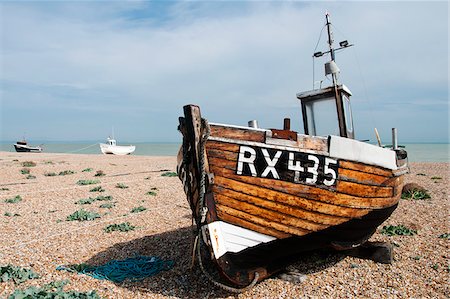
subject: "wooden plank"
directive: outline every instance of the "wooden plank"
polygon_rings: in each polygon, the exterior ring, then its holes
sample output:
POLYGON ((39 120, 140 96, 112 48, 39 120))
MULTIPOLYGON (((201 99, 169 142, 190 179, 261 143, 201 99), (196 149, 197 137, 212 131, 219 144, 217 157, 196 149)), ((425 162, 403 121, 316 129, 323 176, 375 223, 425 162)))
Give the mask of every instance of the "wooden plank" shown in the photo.
POLYGON ((320 213, 328 215, 352 218, 361 217, 367 214, 370 210, 344 207, 339 207, 335 205, 318 201, 312 200, 294 195, 285 193, 267 188, 269 186, 257 186, 243 182, 233 180, 220 176, 216 176, 215 179, 214 191, 216 186, 221 187, 252 196, 262 198, 285 205, 300 208, 304 210, 320 213))
POLYGON ((261 217, 277 223, 299 228, 310 231, 319 231, 328 227, 330 225, 325 225, 311 222, 298 217, 294 217, 285 213, 282 213, 268 209, 263 208, 247 202, 243 201, 221 194, 216 194, 215 198, 218 205, 224 205, 231 208, 248 213, 249 215, 261 217))
POLYGON ((264 227, 277 230, 288 234, 301 236, 310 233, 310 231, 274 222, 271 221, 262 217, 252 215, 242 211, 229 207, 222 205, 215 205, 218 212, 219 218, 221 213, 225 213, 232 216, 242 219, 246 219, 246 220, 262 227, 257 231, 264 234, 264 227))
POLYGON ((267 235, 275 237, 279 239, 287 238, 293 236, 290 234, 288 234, 271 228, 263 227, 252 222, 250 222, 245 219, 239 218, 235 216, 230 215, 221 211, 217 211, 218 218, 228 223, 236 225, 267 235))
POLYGON ((245 202, 250 203, 256 206, 275 211, 296 217, 310 221, 310 222, 328 225, 337 225, 345 222, 351 219, 350 217, 334 216, 307 210, 287 204, 278 202, 271 199, 266 198, 262 198, 242 193, 216 185, 215 186, 214 191, 216 194, 223 195, 237 199, 245 202))
MULTIPOLYGON (((347 182, 338 179, 337 190, 342 193, 360 198, 361 197, 393 197, 393 192, 392 187, 376 186, 347 182)), ((256 181, 261 180, 265 180, 266 184, 269 182, 269 179, 253 177, 239 176, 235 174, 236 162, 218 158, 210 157, 211 171, 214 172, 221 171, 220 167, 230 171, 226 172, 235 179, 246 181, 250 178, 256 181), (212 170, 213 167, 216 170, 212 170)), ((297 190, 304 190, 303 193, 311 193, 315 194, 319 193, 331 197, 335 197, 336 193, 334 191, 330 191, 324 188, 320 188, 315 185, 310 185, 299 183, 292 183, 279 180, 271 179, 269 184, 281 185, 286 186, 290 186, 290 189, 294 188, 297 190)), ((221 174, 226 177, 229 175, 221 174)))
POLYGON ((393 175, 392 171, 391 170, 387 170, 381 167, 367 165, 362 163, 348 161, 342 160, 339 167, 355 170, 362 172, 375 174, 388 177, 392 177, 393 175))
POLYGON ((207 151, 208 158, 218 158, 227 160, 232 161, 236 163, 238 155, 238 153, 236 152, 232 152, 228 151, 209 148, 207 151))
POLYGON ((387 186, 388 187, 380 186, 372 186, 358 183, 343 181, 345 180, 338 180, 336 191, 338 192, 359 197, 374 197, 391 198, 393 195, 393 187, 387 186), (367 195, 370 194, 370 196, 367 195))
POLYGON ((218 141, 214 141, 208 140, 206 144, 206 148, 209 150, 210 149, 215 149, 233 152, 237 153, 239 152, 239 148, 240 146, 238 144, 222 142, 218 141))
POLYGON ((225 138, 241 140, 248 141, 261 142, 265 142, 265 132, 248 129, 248 130, 244 129, 229 127, 218 126, 214 125, 210 125, 211 131, 210 137, 211 136, 225 138))
MULTIPOLYGON (((337 215, 335 210, 339 210, 343 207, 368 209, 381 208, 391 206, 397 202, 394 197, 377 198, 361 197, 347 195, 308 185, 291 183, 278 180, 253 177, 236 175, 233 170, 227 169, 211 164, 211 170, 215 175, 215 183, 220 184, 219 180, 228 180, 229 188, 234 189, 233 184, 236 184, 237 182, 246 183, 243 190, 245 194, 245 188, 252 185, 264 188, 263 191, 271 190, 284 193, 283 198, 287 195, 291 195, 302 198, 305 200, 311 200, 330 204, 341 207, 334 207, 331 212, 331 215, 337 215)), ((319 212, 326 213, 325 211, 319 209, 319 212)))
POLYGON ((341 167, 339 170, 339 178, 342 180, 371 185, 386 186, 395 186, 396 184, 395 178, 391 177, 388 177, 370 173, 362 172, 341 167))
POLYGON ((328 142, 326 138, 314 137, 310 136, 302 135, 299 134, 297 140, 298 147, 301 149, 313 150, 318 151, 324 152, 328 152, 328 142))

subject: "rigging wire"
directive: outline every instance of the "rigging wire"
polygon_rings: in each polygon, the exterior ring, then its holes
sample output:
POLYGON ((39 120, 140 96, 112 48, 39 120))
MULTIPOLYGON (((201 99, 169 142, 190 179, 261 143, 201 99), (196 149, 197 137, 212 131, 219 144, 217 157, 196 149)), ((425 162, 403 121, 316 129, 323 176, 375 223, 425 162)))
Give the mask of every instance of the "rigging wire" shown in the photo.
MULTIPOLYGON (((313 53, 315 53, 320 42, 323 31, 326 26, 327 25, 323 25, 323 26, 320 32, 318 40, 314 49, 313 53)), ((313 70, 313 84, 312 89, 314 89, 315 81, 315 62, 314 57, 315 59, 314 55, 312 58, 313 70)))
MULTIPOLYGON (((369 113, 371 122, 374 128, 376 128, 377 124, 373 113, 374 109, 374 106, 372 101, 370 97, 368 97, 367 89, 366 84, 365 78, 363 74, 360 62, 357 53, 356 48, 355 46, 352 50, 353 55, 356 62, 359 75, 362 83, 363 91, 363 96, 361 97, 363 101, 366 101, 369 105, 369 113)), ((343 39, 347 39, 346 35, 333 24, 331 26, 340 34, 345 38, 343 39)))

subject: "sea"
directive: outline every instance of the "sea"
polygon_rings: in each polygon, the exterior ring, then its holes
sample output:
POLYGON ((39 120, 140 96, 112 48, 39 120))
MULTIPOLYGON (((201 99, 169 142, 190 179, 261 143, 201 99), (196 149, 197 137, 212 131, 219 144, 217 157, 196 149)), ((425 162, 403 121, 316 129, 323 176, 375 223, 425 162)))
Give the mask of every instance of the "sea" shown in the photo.
MULTIPOLYGON (((403 145, 408 153, 408 160, 411 162, 450 162, 450 148, 448 143, 404 143, 403 145)), ((28 142, 32 145, 41 145, 45 153, 57 153, 90 154, 101 154, 99 143, 91 142, 53 142, 28 142)), ((133 155, 151 156, 176 156, 181 143, 158 143, 142 142, 140 143, 130 143, 136 146, 136 149, 133 155)), ((0 141, 0 151, 15 152, 13 142, 0 141)), ((131 144, 125 142, 121 144, 131 144)))

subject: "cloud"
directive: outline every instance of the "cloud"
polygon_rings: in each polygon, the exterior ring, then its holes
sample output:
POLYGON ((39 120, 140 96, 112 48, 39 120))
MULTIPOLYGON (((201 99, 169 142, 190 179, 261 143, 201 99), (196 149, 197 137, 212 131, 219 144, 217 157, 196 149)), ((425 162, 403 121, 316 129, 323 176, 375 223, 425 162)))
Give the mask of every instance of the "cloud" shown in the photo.
MULTIPOLYGON (((24 130, 13 123, 16 112, 27 116, 32 123, 39 122, 39 128, 28 130, 30 136, 54 139, 80 138, 85 139, 102 139, 112 125, 122 130, 124 139, 141 141, 172 141, 180 139, 175 127, 184 104, 197 103, 210 121, 245 125, 249 119, 257 119, 265 127, 280 127, 284 116, 292 116, 295 129, 300 130, 300 111, 295 93, 312 88, 312 54, 321 28, 324 24, 324 11, 331 10, 336 40, 348 39, 357 46, 338 54, 337 60, 342 72, 341 77, 354 93, 354 114, 359 123, 358 111, 366 109, 368 101, 373 101, 374 113, 379 113, 392 102, 398 103, 399 110, 419 120, 424 112, 419 103, 431 98, 445 106, 448 87, 448 75, 445 67, 448 63, 446 3, 356 2, 176 2, 114 2, 106 4, 101 2, 1 3, 1 109, 2 114, 0 139, 13 139, 24 130), (85 136, 80 133, 80 127, 86 127, 85 136)), ((448 131, 442 128, 449 114, 439 105, 426 112, 435 115, 435 127, 429 129, 439 131, 438 139, 448 138, 448 131)), ((382 124, 396 121, 397 113, 386 114, 382 124)), ((403 119, 404 125, 413 131, 418 122, 403 119)), ((316 78, 322 75, 322 61, 316 61, 316 78)), ((365 124, 361 135, 372 134, 365 124)), ((319 49, 327 49, 323 39, 319 49)))

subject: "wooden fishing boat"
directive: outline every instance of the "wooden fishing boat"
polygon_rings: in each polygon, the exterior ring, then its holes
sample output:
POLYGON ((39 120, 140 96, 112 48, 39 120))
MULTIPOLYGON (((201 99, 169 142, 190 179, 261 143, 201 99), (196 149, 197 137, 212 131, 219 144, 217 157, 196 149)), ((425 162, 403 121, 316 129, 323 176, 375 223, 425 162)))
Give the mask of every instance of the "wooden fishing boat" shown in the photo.
POLYGON ((354 139, 354 132, 350 107, 351 90, 336 81, 337 68, 334 55, 336 50, 350 46, 347 42, 341 43, 341 48, 334 49, 331 37, 330 24, 328 14, 326 18, 329 37, 329 51, 315 53, 314 57, 331 54, 331 61, 326 64, 326 73, 333 77, 333 86, 296 94, 302 108, 304 135, 290 130, 290 119, 285 119, 283 129, 260 129, 251 121, 248 127, 211 123, 202 117, 198 105, 188 105, 184 107, 184 117, 179 117, 179 129, 183 136, 183 142, 179 152, 177 170, 184 187, 198 230, 197 251, 201 260, 200 245, 206 244, 219 271, 233 286, 242 287, 254 284, 280 270, 299 253, 318 248, 331 247, 338 249, 348 249, 364 244, 396 208, 401 195, 403 176, 408 170, 406 152, 395 145, 391 148, 385 148, 354 139))

